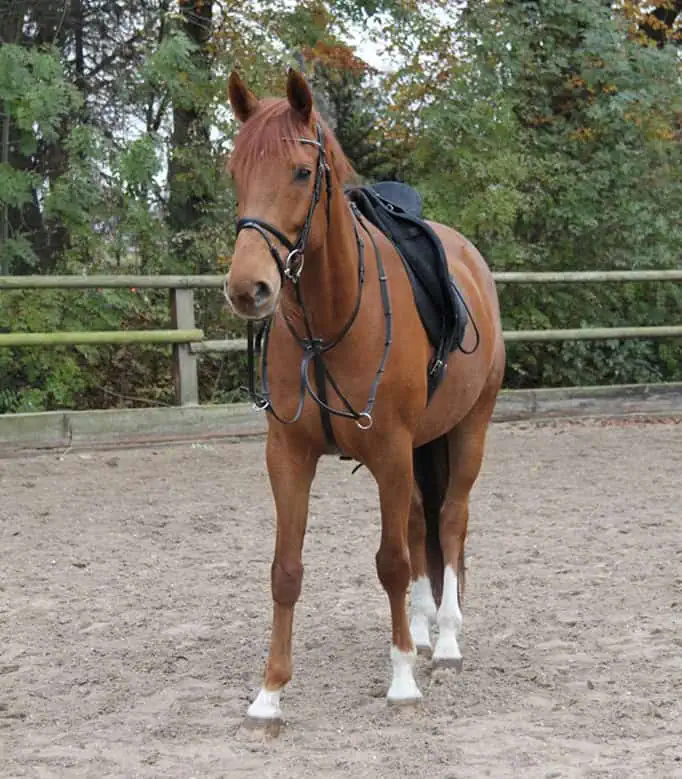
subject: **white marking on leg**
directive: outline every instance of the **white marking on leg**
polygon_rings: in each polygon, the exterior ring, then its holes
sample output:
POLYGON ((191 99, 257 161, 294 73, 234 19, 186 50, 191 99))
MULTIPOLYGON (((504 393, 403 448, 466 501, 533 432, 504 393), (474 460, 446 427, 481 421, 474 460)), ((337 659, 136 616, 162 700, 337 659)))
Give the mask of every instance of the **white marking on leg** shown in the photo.
POLYGON ((433 661, 460 661, 462 657, 457 641, 462 625, 462 616, 459 605, 458 592, 458 578, 452 567, 447 565, 444 572, 444 584, 441 604, 437 616, 439 634, 433 656, 433 661))
POLYGON ((437 610, 428 576, 422 576, 413 581, 410 602, 411 609, 410 630, 413 641, 417 649, 426 649, 431 650, 430 626, 436 621, 437 610))
POLYGON ((280 701, 280 690, 269 691, 261 687, 259 694, 248 709, 248 716, 255 719, 270 720, 276 720, 281 718, 280 701))
POLYGON ((416 651, 404 652, 392 645, 391 650, 391 658, 393 669, 393 675, 391 685, 387 694, 387 700, 391 703, 400 703, 419 700, 423 697, 414 678, 414 668, 417 656, 416 651))

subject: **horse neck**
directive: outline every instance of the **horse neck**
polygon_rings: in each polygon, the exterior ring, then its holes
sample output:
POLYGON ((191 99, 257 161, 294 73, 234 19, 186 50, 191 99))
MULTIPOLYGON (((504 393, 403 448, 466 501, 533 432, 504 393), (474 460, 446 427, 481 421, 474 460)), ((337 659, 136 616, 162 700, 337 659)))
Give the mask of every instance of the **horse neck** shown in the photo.
MULTIPOLYGON (((341 187, 334 187, 330 205, 328 226, 325 239, 319 248, 305 250, 304 265, 300 280, 302 298, 312 326, 313 335, 324 340, 329 340, 339 333, 354 311, 359 293, 358 268, 358 247, 353 225, 353 217, 341 187)), ((286 312, 295 321, 301 321, 301 311, 293 291, 288 290, 286 312)), ((323 209, 326 205, 323 199, 317 207, 323 209)), ((300 334, 304 335, 303 329, 297 328, 300 334)))

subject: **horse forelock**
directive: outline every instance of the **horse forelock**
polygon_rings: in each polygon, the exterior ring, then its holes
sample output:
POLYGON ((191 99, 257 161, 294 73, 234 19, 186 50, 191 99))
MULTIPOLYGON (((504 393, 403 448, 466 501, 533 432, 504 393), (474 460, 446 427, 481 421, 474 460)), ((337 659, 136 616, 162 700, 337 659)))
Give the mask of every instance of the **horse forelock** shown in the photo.
MULTIPOLYGON (((229 158, 228 169, 232 177, 236 179, 247 177, 257 162, 265 158, 302 162, 308 158, 305 145, 297 141, 302 138, 314 140, 311 129, 291 107, 286 99, 266 99, 261 102, 258 111, 244 123, 235 139, 233 150, 229 158)), ((325 147, 329 164, 338 182, 342 186, 356 178, 356 173, 336 138, 317 110, 313 110, 312 118, 314 126, 318 125, 323 129, 325 147)))

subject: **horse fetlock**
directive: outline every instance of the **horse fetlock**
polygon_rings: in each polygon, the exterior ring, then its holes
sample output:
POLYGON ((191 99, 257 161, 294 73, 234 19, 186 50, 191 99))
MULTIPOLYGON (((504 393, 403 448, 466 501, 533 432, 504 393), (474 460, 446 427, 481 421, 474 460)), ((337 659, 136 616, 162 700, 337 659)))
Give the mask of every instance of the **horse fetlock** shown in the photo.
POLYGON ((437 608, 433 595, 429 577, 424 575, 419 577, 413 581, 410 600, 410 634, 419 654, 430 653, 431 647, 430 629, 437 617, 437 608))
POLYGON ((433 594, 430 580, 428 576, 423 575, 413 581, 410 600, 411 604, 411 610, 413 615, 423 615, 431 625, 436 621, 437 615, 437 608, 433 594))
POLYGON ((280 657, 272 655, 268 660, 264 676, 264 688, 268 690, 280 690, 291 680, 293 673, 291 659, 285 656, 280 657))
POLYGON ((458 638, 462 634, 463 620, 461 612, 452 613, 450 612, 443 613, 442 608, 438 614, 437 622, 439 631, 441 635, 451 634, 458 638))
POLYGON ((456 632, 452 629, 445 629, 441 628, 438 636, 433 654, 433 659, 436 664, 456 664, 462 661, 462 655, 459 646, 456 632))
POLYGON ((432 650, 429 620, 424 614, 412 614, 410 621, 410 633, 414 644, 419 654, 430 654, 432 650))
POLYGON ((440 607, 438 611, 437 618, 438 625, 441 632, 454 632, 455 636, 460 633, 463 619, 459 603, 459 588, 458 575, 451 565, 445 567, 444 576, 443 594, 440 607))

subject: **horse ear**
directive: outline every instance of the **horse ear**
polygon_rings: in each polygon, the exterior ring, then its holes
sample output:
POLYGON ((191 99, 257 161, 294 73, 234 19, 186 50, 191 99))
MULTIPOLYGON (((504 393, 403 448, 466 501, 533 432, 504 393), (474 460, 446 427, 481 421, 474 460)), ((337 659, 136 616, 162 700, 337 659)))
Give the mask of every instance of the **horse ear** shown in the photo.
POLYGON ((236 71, 232 71, 229 78, 228 85, 228 93, 231 106, 236 117, 241 123, 245 122, 258 110, 259 102, 255 95, 250 91, 242 79, 236 71))
POLYGON ((313 98, 309 87, 303 76, 297 71, 292 68, 288 70, 287 94, 288 100, 291 107, 303 120, 306 124, 309 123, 312 110, 313 98))

